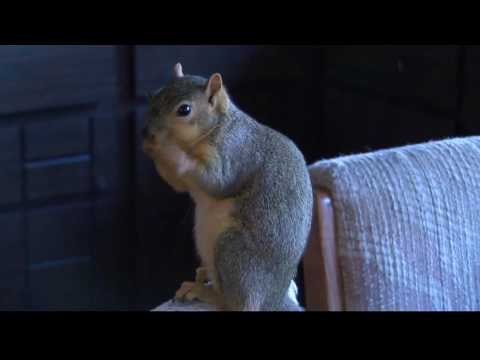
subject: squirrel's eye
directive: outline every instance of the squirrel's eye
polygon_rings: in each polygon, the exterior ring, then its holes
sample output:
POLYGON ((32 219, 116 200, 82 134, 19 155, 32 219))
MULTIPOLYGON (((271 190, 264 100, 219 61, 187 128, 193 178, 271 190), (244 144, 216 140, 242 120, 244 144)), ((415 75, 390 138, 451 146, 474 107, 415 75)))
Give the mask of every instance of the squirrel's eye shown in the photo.
POLYGON ((179 107, 177 111, 177 115, 181 117, 185 117, 189 115, 191 112, 191 106, 186 104, 184 104, 179 107))

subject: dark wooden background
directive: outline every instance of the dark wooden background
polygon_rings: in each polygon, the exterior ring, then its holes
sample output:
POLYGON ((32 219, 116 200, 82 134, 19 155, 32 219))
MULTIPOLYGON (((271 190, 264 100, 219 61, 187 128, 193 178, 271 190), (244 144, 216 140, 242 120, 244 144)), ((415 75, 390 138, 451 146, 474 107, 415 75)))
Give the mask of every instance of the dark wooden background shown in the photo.
MULTIPOLYGON (((221 72, 233 98, 239 106, 262 122, 286 134, 296 142, 310 163, 323 158, 455 136, 471 135, 480 133, 478 96, 480 92, 480 46, 140 46, 88 46, 0 45, 0 216, 0 310, 147 310, 170 298, 182 280, 193 278, 197 262, 192 241, 193 208, 188 196, 176 194, 160 181, 151 163, 141 154, 139 136, 146 104, 145 94, 161 86, 168 78, 173 64, 181 60, 186 72, 206 76, 221 72)), ((299 282, 302 286, 300 267, 299 282)))

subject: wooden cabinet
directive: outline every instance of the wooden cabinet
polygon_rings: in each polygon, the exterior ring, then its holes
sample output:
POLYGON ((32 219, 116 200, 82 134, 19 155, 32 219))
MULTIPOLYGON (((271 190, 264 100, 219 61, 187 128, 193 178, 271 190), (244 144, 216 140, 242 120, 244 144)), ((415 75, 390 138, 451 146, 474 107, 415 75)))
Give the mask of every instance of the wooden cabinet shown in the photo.
POLYGON ((459 100, 463 93, 460 80, 462 65, 461 58, 462 48, 458 46, 329 46, 324 48, 323 55, 324 59, 322 97, 323 116, 321 121, 320 132, 325 135, 322 149, 327 157, 423 142, 454 136, 457 130, 459 115, 459 100))
POLYGON ((452 112, 456 111, 458 90, 457 81, 459 46, 392 45, 374 45, 372 46, 334 46, 328 47, 325 53, 325 66, 326 80, 333 84, 338 83, 376 96, 396 99, 400 101, 413 103, 439 111, 452 112))
POLYGON ((463 89, 463 95, 461 101, 462 107, 459 128, 462 134, 468 135, 475 134, 480 134, 480 51, 480 46, 466 46, 464 54, 464 67, 462 73, 463 77, 462 81, 463 89))
POLYGON ((117 204, 121 197, 118 187, 120 160, 117 156, 119 147, 117 129, 120 116, 118 110, 115 46, 0 46, 0 141, 0 277, 0 304, 20 309, 43 310, 50 309, 67 310, 71 309, 124 308, 128 305, 121 297, 122 277, 121 247, 122 221, 117 221, 126 215, 118 213, 117 204))
POLYGON ((324 114, 323 124, 321 133, 326 134, 323 149, 327 157, 332 157, 341 154, 349 154, 417 143, 450 137, 455 133, 456 116, 448 113, 437 113, 426 111, 411 104, 399 104, 361 92, 357 92, 331 87, 326 89, 323 100, 324 114))

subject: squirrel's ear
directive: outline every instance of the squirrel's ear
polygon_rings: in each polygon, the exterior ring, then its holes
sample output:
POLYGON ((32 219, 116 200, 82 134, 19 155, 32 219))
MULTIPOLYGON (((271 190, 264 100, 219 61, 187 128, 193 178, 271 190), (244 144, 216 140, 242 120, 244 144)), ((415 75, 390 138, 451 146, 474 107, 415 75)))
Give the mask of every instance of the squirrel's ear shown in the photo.
POLYGON ((217 74, 212 75, 209 80, 207 85, 206 92, 210 100, 222 90, 223 84, 222 76, 220 74, 216 73, 217 74))
POLYGON ((212 75, 209 80, 205 91, 207 96, 208 96, 208 100, 212 107, 216 109, 221 112, 225 113, 227 110, 229 102, 227 94, 223 85, 222 76, 217 73, 212 75))
POLYGON ((217 74, 212 75, 209 80, 207 85, 207 89, 206 90, 209 97, 214 96, 221 90, 223 86, 223 82, 222 77, 220 74, 216 73, 217 74))
POLYGON ((174 68, 173 72, 174 78, 180 78, 184 77, 182 65, 179 63, 177 63, 174 68))

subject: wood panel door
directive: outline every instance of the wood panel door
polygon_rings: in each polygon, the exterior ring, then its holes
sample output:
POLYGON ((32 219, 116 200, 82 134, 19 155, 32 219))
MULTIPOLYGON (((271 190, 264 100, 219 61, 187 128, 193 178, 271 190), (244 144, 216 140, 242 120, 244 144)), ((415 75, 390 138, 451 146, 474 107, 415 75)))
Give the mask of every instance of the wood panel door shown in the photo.
POLYGON ((0 46, 0 174, 0 310, 62 310, 127 309, 129 300, 127 262, 125 258, 125 213, 123 203, 122 179, 126 176, 122 170, 119 139, 119 125, 123 115, 119 112, 118 95, 117 51, 114 46, 19 46, 0 46))

